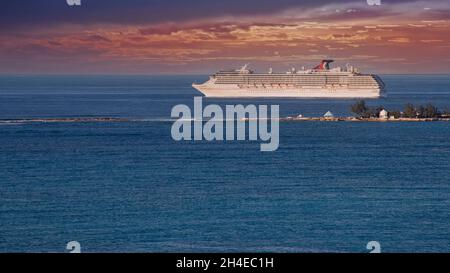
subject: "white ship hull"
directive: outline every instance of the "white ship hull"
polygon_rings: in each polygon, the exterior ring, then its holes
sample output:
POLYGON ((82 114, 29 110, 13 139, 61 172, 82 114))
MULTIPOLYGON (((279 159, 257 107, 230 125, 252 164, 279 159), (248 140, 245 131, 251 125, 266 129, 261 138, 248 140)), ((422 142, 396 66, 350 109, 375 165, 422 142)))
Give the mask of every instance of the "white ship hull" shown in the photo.
POLYGON ((237 97, 241 98, 250 97, 278 97, 301 98, 374 98, 385 97, 385 92, 381 88, 355 87, 350 88, 346 87, 303 87, 299 88, 293 87, 272 87, 268 86, 264 87, 249 87, 226 84, 227 85, 211 84, 206 83, 204 84, 193 84, 193 87, 202 93, 207 97, 230 98, 237 97))

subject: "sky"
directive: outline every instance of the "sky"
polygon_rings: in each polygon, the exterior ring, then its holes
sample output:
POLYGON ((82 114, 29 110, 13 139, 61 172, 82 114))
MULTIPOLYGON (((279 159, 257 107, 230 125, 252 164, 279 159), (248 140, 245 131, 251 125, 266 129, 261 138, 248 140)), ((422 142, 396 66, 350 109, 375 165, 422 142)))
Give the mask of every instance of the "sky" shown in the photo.
POLYGON ((349 63, 368 73, 437 73, 450 74, 450 0, 409 1, 405 0, 381 0, 381 5, 369 5, 367 0, 305 0, 142 0, 81 0, 81 6, 69 6, 65 0, 0 0, 0 73, 51 74, 209 74, 222 69, 237 68, 248 62, 253 70, 266 71, 271 67, 276 71, 286 71, 293 67, 312 67, 323 59, 335 59, 337 65, 344 66, 349 63))

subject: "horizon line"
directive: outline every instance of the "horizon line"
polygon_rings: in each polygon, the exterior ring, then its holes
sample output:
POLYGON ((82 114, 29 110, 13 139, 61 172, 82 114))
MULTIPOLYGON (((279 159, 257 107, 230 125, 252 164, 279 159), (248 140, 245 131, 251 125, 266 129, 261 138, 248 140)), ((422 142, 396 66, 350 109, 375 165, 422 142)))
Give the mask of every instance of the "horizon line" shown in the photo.
MULTIPOLYGON (((206 76, 213 75, 210 73, 1 73, 0 71, 0 76, 206 76)), ((446 75, 450 76, 450 70, 449 72, 439 73, 377 73, 377 75, 425 75, 423 76, 430 75, 446 75)), ((374 73, 360 73, 363 74, 376 74, 374 73)))

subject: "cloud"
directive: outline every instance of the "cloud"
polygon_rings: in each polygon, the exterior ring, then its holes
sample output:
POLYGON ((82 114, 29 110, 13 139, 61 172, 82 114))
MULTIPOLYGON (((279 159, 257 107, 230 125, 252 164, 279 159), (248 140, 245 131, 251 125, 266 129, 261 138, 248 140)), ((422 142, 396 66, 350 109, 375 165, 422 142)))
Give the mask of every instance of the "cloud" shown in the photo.
POLYGON ((0 25, 13 27, 19 25, 31 27, 38 25, 61 24, 78 24, 82 25, 97 24, 151 24, 165 22, 176 22, 194 20, 201 18, 228 16, 239 16, 265 14, 269 14, 295 6, 307 7, 320 5, 326 2, 340 2, 335 0, 305 0, 301 1, 293 0, 249 0, 245 1, 235 0, 222 1, 200 0, 126 0, 83 0, 81 6, 73 7, 68 6, 65 0, 8 0, 3 2, 0 11, 0 25))
MULTIPOLYGON (((379 8, 369 7, 365 0, 276 0, 248 0, 244 1, 238 0, 217 1, 211 0, 91 0, 83 0, 81 6, 73 7, 68 6, 65 0, 7 0, 2 2, 0 13, 0 27, 20 27, 30 28, 60 24, 74 24, 81 25, 104 24, 125 24, 138 25, 207 20, 214 18, 231 17, 246 17, 265 16, 284 11, 307 10, 317 10, 319 18, 327 14, 331 18, 357 18, 392 9, 394 5, 406 3, 413 6, 422 1, 402 0, 391 0, 385 3, 379 8), (338 9, 346 12, 335 13, 338 9)), ((445 12, 441 11, 444 1, 431 0, 419 5, 421 11, 427 11, 433 18, 442 17, 448 18, 445 12), (431 10, 423 10, 424 6, 431 10)))
POLYGON ((98 42, 111 42, 111 40, 101 35, 96 34, 92 34, 85 37, 80 38, 85 41, 98 42))
MULTIPOLYGON (((410 69, 406 63, 422 64, 440 58, 450 58, 448 47, 450 40, 447 34, 450 27, 450 20, 444 19, 443 13, 449 9, 439 1, 392 1, 381 7, 370 7, 363 1, 265 1, 229 1, 225 2, 211 1, 188 1, 111 1, 102 11, 97 9, 107 3, 102 0, 94 1, 84 0, 86 10, 69 9, 60 14, 54 12, 62 8, 59 1, 43 1, 43 6, 52 9, 44 12, 48 18, 29 7, 18 7, 19 3, 32 3, 24 0, 9 1, 5 10, 17 13, 18 18, 8 22, 0 16, 0 24, 8 24, 12 27, 0 30, 0 56, 2 63, 0 71, 39 69, 38 71, 92 71, 103 72, 112 70, 133 72, 138 71, 145 73, 169 71, 196 72, 208 72, 228 66, 235 66, 244 61, 251 61, 256 68, 265 69, 268 65, 282 69, 303 62, 311 66, 320 58, 333 58, 344 63, 352 62, 368 70, 379 71, 395 70, 402 71, 410 69), (390 63, 386 60, 402 59, 404 63, 390 63), (31 22, 30 28, 23 26, 25 22, 31 22), (350 11, 336 13, 336 9, 350 11), (254 5, 259 6, 254 10, 250 9, 254 5), (424 6, 432 7, 425 11, 424 6), (150 2, 154 5, 150 11, 150 2), (25 10, 30 12, 21 14, 25 10)), ((2 8, 0 15, 12 16, 2 8)), ((428 65, 422 65, 423 69, 433 69, 428 65)))
POLYGON ((406 37, 396 37, 398 38, 393 38, 388 40, 389 42, 398 43, 409 43, 411 42, 410 38, 406 37))

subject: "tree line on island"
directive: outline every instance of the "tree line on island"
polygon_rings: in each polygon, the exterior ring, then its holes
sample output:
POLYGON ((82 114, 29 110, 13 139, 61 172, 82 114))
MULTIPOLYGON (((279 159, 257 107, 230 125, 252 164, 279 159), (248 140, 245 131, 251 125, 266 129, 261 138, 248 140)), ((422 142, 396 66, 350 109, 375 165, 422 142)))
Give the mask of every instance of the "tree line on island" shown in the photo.
POLYGON ((383 106, 369 107, 364 100, 361 100, 352 105, 351 106, 351 111, 356 114, 360 118, 380 118, 380 113, 384 110, 388 112, 388 117, 397 119, 400 118, 450 118, 450 111, 441 111, 435 106, 431 104, 424 105, 418 105, 416 106, 410 103, 406 104, 403 111, 395 110, 390 111, 386 110, 383 106))

